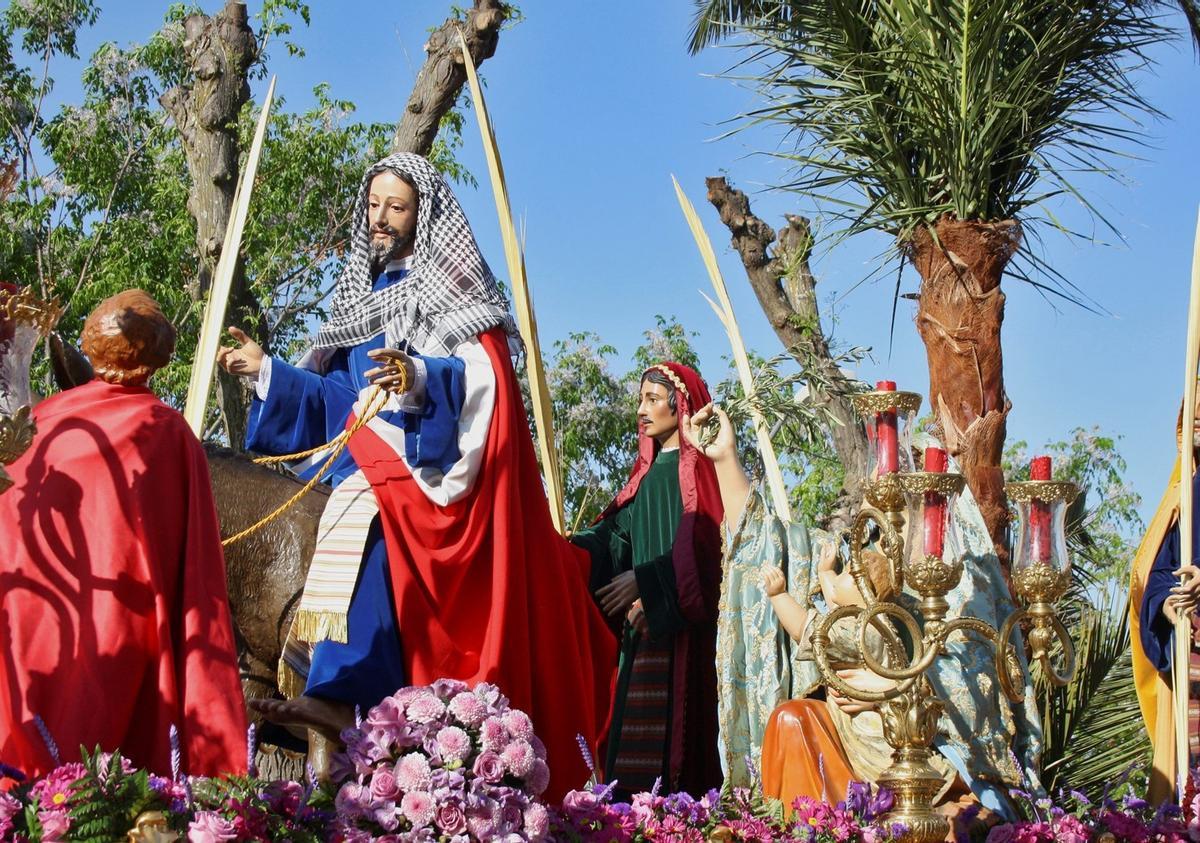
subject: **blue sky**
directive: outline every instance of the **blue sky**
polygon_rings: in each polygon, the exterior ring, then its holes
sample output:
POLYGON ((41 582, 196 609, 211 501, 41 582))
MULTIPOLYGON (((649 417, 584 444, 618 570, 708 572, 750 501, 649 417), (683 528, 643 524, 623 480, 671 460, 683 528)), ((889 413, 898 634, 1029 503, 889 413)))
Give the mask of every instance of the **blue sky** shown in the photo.
MULTIPOLYGON (((692 0, 659 0, 624 4, 521 0, 526 20, 502 35, 496 56, 483 66, 489 104, 505 164, 514 211, 527 219, 527 263, 544 346, 572 331, 593 330, 628 356, 657 313, 675 315, 694 332, 710 381, 724 377, 726 340, 698 289, 709 290, 706 274, 673 194, 669 175, 676 174, 701 214, 716 247, 748 346, 768 355, 782 350, 751 292, 725 230, 704 198, 704 176, 722 174, 752 194, 754 212, 778 227, 785 212, 822 217, 807 196, 764 190, 787 176, 782 163, 756 152, 778 148, 779 137, 764 128, 721 139, 723 122, 754 103, 753 93, 715 76, 736 60, 733 51, 715 48, 691 58, 684 47, 692 0)), ((1145 94, 1169 119, 1147 125, 1153 141, 1140 160, 1124 162, 1122 183, 1094 176, 1076 182, 1124 234, 1124 243, 1097 227, 1096 242, 1080 242, 1043 228, 1029 244, 1108 312, 1099 316, 1067 303, 1050 304, 1028 285, 1006 280, 1005 381, 1012 402, 1009 436, 1036 444, 1066 437, 1073 427, 1094 425, 1121 438, 1131 481, 1148 516, 1160 494, 1174 454, 1174 423, 1181 391, 1191 249, 1200 192, 1198 66, 1183 40, 1154 49, 1157 69, 1138 78, 1145 94)), ((315 84, 328 81, 334 96, 356 102, 362 120, 392 122, 398 118, 420 64, 425 31, 447 15, 447 0, 384 2, 312 0, 312 25, 293 34, 308 56, 294 60, 275 44, 271 64, 290 109, 305 108, 315 84)), ((821 251, 815 265, 827 326, 835 319, 834 337, 848 345, 872 346, 875 354, 858 369, 863 380, 889 379, 924 394, 929 389, 924 351, 912 321, 914 304, 901 301, 894 336, 889 340, 894 269, 879 281, 855 286, 877 267, 888 240, 869 236, 821 251)), ((165 3, 108 0, 97 25, 80 40, 85 57, 103 41, 144 41, 158 26, 165 3)), ((499 234, 473 115, 460 158, 480 180, 481 189, 458 191, 492 266, 504 266, 499 234)), ((1069 204, 1055 210, 1089 233, 1095 226, 1069 204)), ((69 100, 77 84, 60 68, 58 96, 69 100)), ((906 269, 901 289, 916 290, 916 274, 906 269)))

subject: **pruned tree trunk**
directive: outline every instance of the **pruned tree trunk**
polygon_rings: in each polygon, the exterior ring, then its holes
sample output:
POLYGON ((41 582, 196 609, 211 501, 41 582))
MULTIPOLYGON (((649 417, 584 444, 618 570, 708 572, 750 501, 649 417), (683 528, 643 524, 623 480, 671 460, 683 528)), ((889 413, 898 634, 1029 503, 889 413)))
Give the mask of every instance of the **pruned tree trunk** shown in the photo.
MULTIPOLYGON (((821 325, 819 308, 815 290, 816 280, 809 266, 812 238, 808 220, 800 216, 786 215, 787 225, 776 234, 768 224, 753 214, 746 194, 729 185, 724 177, 706 178, 707 196, 732 234, 732 245, 739 254, 751 285, 767 318, 783 346, 805 367, 815 367, 826 381, 836 381, 840 376, 821 325), (768 252, 775 240, 780 244, 773 255, 768 252)), ((835 451, 845 470, 845 478, 837 507, 827 525, 834 530, 848 527, 862 500, 862 484, 867 472, 868 445, 863 426, 847 398, 810 389, 813 400, 824 404, 837 423, 829 428, 835 451)))
MULTIPOLYGON (((178 127, 192 183, 187 206, 195 224, 200 267, 191 294, 202 302, 209 291, 231 214, 239 173, 238 116, 249 98, 248 72, 258 55, 258 42, 248 22, 246 3, 230 0, 216 15, 192 14, 185 19, 183 49, 191 74, 190 82, 167 90, 160 99, 178 127)), ((219 371, 218 401, 231 448, 240 449, 244 438, 249 398, 243 380, 219 371)), ((239 254, 227 309, 227 321, 239 325, 264 325, 259 304, 248 290, 243 259, 239 254)), ((263 345, 269 347, 269 337, 259 336, 263 345)))
POLYGON ((464 19, 453 15, 431 33, 426 44, 426 59, 418 73, 414 86, 393 138, 392 151, 428 155, 440 127, 442 119, 454 106, 466 80, 466 71, 462 63, 459 31, 465 36, 469 52, 477 66, 495 53, 501 26, 506 18, 506 10, 500 0, 474 0, 472 8, 466 11, 464 19))
POLYGON ((922 278, 916 325, 926 348, 930 378, 929 401, 946 445, 959 462, 981 510, 1007 578, 1009 558, 1007 536, 1009 517, 1002 465, 1007 415, 1011 407, 1004 390, 1001 335, 1005 297, 1000 288, 1003 271, 1021 243, 1021 228, 1012 220, 990 223, 942 217, 931 230, 921 228, 906 247, 908 257, 922 278))

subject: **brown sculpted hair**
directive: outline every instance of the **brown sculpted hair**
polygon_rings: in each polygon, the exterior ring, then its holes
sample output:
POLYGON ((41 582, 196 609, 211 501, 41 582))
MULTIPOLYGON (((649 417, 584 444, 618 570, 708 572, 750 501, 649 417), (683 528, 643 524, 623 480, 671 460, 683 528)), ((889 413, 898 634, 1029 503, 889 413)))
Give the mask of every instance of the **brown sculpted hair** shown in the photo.
POLYGON ((886 601, 892 598, 895 594, 894 582, 892 576, 891 564, 883 554, 873 550, 867 549, 863 553, 863 562, 868 578, 875 593, 876 599, 886 601))
POLYGON ((134 386, 144 385, 153 373, 168 363, 175 348, 176 331, 155 300, 141 289, 130 289, 117 294, 101 302, 87 318, 81 336, 81 349, 90 359, 97 377, 110 383, 134 386))

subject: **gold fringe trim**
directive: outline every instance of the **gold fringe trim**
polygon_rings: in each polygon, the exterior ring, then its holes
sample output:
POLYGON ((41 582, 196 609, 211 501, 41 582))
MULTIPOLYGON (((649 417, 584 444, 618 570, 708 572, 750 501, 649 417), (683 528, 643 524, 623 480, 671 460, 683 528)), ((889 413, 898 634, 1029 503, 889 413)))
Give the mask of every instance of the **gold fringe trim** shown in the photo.
POLYGON ((277 675, 279 690, 286 698, 291 699, 301 696, 304 692, 306 687, 306 678, 293 669, 285 660, 281 659, 278 666, 277 675))
POLYGON ((295 616, 290 635, 304 642, 315 643, 325 640, 329 640, 341 643, 348 643, 347 616, 345 612, 322 610, 300 609, 295 616))

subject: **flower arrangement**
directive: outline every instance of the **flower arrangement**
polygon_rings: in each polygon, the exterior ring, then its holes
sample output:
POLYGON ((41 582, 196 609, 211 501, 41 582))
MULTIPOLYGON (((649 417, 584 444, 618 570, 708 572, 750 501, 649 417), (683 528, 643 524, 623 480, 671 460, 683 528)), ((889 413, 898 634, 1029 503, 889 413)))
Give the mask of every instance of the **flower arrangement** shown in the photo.
POLYGON ((441 679, 430 686, 406 688, 380 702, 356 728, 343 733, 347 751, 334 759, 339 768, 333 778, 341 783, 335 798, 338 838, 345 841, 396 840, 399 833, 412 840, 545 840, 549 829, 550 814, 539 799, 550 781, 545 749, 526 713, 514 708, 495 686, 482 682, 472 690, 463 682, 441 679))
POLYGON ((846 840, 879 843, 899 839, 905 828, 882 823, 882 817, 892 806, 892 795, 885 789, 873 790, 869 784, 850 783, 845 800, 833 805, 805 798, 796 799, 791 817, 784 819, 780 805, 763 800, 757 789, 738 788, 722 793, 714 790, 697 800, 683 792, 661 797, 656 787, 652 792, 635 794, 629 803, 611 801, 612 786, 595 786, 567 794, 554 819, 554 839, 576 843, 642 843, 646 841, 674 841, 678 843, 705 843, 709 841, 740 841, 768 843, 781 840, 795 840, 810 843, 841 843, 846 840))
MULTIPOLYGON (((800 797, 786 819, 780 803, 764 798, 759 787, 711 791, 698 799, 685 793, 661 794, 659 788, 614 802, 614 784, 595 784, 568 793, 560 806, 547 806, 540 800, 550 778, 544 749, 528 716, 513 707, 495 686, 442 680, 426 687, 404 689, 385 699, 343 736, 347 751, 335 757, 334 782, 319 786, 311 769, 308 783, 263 780, 255 776, 209 779, 184 776, 176 752, 170 778, 137 769, 118 753, 84 752, 82 763, 64 763, 34 782, 0 762, 0 843, 105 843, 116 840, 204 843, 239 841, 361 841, 453 843, 551 840, 569 843, 707 843, 711 841, 804 841, 808 843, 882 843, 899 839, 905 829, 887 822, 893 796, 885 789, 851 782, 844 799, 835 804, 800 797)), ((1056 799, 1011 791, 1021 816, 1017 822, 968 832, 972 817, 965 811, 957 840, 984 843, 1174 843, 1200 840, 1200 771, 1192 771, 1182 810, 1170 804, 1156 808, 1132 795, 1091 801, 1079 791, 1061 792, 1056 799)), ((58 748, 44 735, 55 759, 58 748)))
POLYGON ((1200 840, 1200 825, 1194 818, 1195 807, 1191 807, 1192 819, 1188 821, 1177 806, 1167 802, 1155 809, 1143 799, 1128 794, 1119 801, 1107 798, 1094 802, 1078 791, 1060 792, 1057 799, 1046 797, 1038 798, 1019 790, 1011 790, 1011 794, 1023 817, 1015 823, 996 826, 988 832, 985 843, 1183 843, 1200 840))

